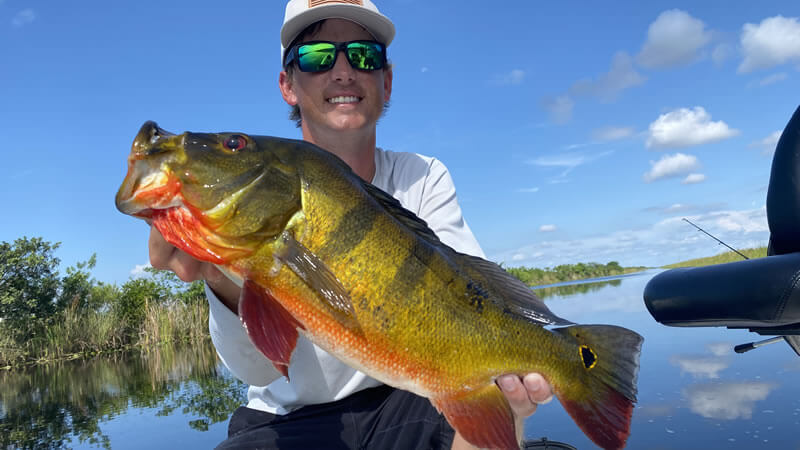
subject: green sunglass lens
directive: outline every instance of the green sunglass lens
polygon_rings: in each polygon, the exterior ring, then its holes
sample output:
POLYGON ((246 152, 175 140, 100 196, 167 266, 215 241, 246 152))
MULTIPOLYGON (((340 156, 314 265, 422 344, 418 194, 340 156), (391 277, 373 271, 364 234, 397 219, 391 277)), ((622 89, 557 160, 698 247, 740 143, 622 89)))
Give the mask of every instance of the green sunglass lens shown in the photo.
POLYGON ((306 71, 315 72, 329 69, 334 63, 336 50, 334 45, 326 43, 315 43, 301 46, 298 50, 298 64, 301 71, 306 71))
POLYGON ((347 46, 347 57, 352 66, 357 69, 364 70, 374 70, 382 68, 383 62, 382 52, 380 47, 371 43, 352 43, 347 46))

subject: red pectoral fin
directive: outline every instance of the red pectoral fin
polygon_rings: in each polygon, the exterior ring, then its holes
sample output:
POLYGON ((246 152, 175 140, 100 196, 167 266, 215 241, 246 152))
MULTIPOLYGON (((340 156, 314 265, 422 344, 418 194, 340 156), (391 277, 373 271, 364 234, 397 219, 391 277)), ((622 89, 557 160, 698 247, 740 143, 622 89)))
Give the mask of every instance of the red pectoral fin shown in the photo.
POLYGON ((271 360, 278 371, 288 378, 288 366, 298 338, 298 329, 303 327, 268 291, 250 280, 245 280, 242 289, 241 297, 239 303, 239 315, 252 342, 267 358, 271 360))
POLYGON ((505 397, 493 382, 492 384, 476 391, 463 392, 447 397, 438 397, 432 400, 433 404, 443 413, 450 424, 466 440, 471 444, 479 448, 506 449, 520 449, 515 429, 513 413, 505 397))

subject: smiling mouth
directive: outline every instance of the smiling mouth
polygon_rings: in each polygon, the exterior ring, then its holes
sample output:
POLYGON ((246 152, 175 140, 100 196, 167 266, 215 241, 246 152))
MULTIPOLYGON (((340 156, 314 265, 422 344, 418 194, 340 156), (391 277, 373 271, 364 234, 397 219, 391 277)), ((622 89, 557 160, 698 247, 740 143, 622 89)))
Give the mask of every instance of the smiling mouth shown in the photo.
POLYGON ((333 104, 340 104, 359 103, 364 97, 350 96, 337 96, 327 99, 327 102, 333 104))

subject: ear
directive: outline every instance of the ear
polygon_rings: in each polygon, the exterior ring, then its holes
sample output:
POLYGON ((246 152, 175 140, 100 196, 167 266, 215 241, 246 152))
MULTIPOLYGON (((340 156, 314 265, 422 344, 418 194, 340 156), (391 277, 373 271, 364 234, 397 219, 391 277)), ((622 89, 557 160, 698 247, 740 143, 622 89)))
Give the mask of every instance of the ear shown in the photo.
POLYGON ((279 75, 279 87, 283 98, 285 102, 291 106, 295 106, 297 103, 297 96, 294 90, 292 81, 291 76, 286 72, 288 71, 282 70, 279 75))
POLYGON ((389 102, 391 96, 392 88, 393 71, 390 65, 384 72, 383 82, 384 92, 384 103, 389 102))

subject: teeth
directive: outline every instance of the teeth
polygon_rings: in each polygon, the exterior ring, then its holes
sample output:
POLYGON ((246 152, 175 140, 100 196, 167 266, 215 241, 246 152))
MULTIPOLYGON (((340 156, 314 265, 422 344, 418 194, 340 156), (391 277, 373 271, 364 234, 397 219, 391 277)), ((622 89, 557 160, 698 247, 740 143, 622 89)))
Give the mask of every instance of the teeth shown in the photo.
POLYGON ((354 103, 359 101, 359 98, 355 96, 338 96, 328 99, 329 104, 330 103, 336 104, 341 103, 354 103))

